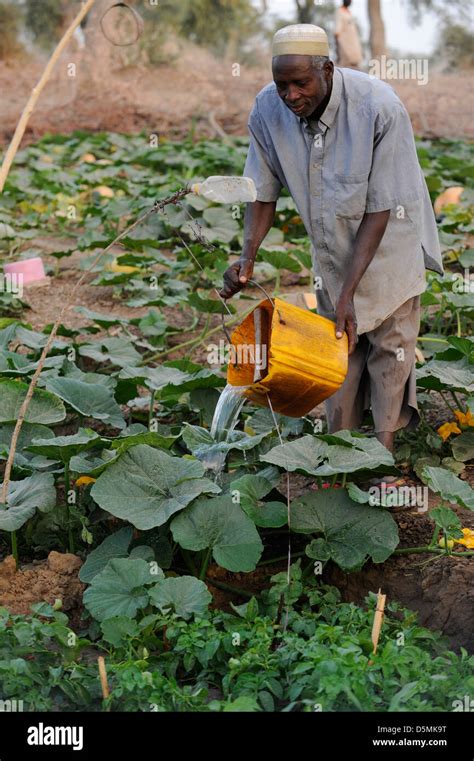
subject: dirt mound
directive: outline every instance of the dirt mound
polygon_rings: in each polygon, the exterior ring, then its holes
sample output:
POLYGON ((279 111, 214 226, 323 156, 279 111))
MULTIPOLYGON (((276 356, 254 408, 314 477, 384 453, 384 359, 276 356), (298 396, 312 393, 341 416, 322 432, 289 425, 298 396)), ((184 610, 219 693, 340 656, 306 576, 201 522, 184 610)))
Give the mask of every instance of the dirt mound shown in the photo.
POLYGON ((70 611, 82 605, 82 596, 85 586, 79 581, 78 573, 83 561, 74 554, 62 554, 52 550, 46 560, 36 561, 29 565, 17 570, 15 561, 12 556, 7 557, 0 565, 0 606, 6 607, 13 614, 28 614, 32 604, 44 601, 53 605, 58 598, 62 601, 62 611, 70 611))

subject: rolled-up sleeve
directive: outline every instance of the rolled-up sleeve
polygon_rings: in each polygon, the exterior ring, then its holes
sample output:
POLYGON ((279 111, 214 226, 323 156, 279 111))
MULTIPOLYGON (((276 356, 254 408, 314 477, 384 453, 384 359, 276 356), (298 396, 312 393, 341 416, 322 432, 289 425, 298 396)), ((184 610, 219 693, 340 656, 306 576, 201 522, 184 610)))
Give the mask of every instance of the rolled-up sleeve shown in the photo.
POLYGON ((418 161, 412 127, 408 114, 402 104, 392 104, 390 111, 378 115, 376 119, 373 158, 368 184, 366 212, 371 213, 390 209, 422 198, 423 192, 418 161))
POLYGON ((279 179, 272 165, 266 145, 257 103, 255 103, 250 115, 248 123, 248 128, 250 136, 250 143, 243 175, 253 179, 257 190, 257 200, 264 202, 269 202, 276 201, 279 197, 282 188, 282 184, 279 179))

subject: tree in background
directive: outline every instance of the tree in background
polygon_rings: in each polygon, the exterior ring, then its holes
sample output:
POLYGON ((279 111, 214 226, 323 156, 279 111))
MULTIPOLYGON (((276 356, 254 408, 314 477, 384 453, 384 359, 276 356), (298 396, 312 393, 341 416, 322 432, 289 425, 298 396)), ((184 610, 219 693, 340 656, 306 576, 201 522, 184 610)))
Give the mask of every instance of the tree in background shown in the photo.
POLYGON ((309 23, 321 26, 329 33, 332 29, 334 25, 335 4, 335 0, 295 0, 296 4, 296 23, 309 23))
POLYGON ((369 42, 371 58, 379 58, 383 55, 386 55, 386 51, 385 28, 381 11, 380 0, 368 0, 367 8, 368 12, 370 30, 369 37, 369 42))
MULTIPOLYGON (((470 10, 472 6, 472 0, 437 0, 404 0, 410 21, 415 25, 420 24, 424 12, 433 12, 438 15, 443 25, 447 27, 453 26, 455 17, 460 17, 468 27, 470 20, 470 10)), ((378 58, 382 55, 386 54, 385 27, 381 10, 381 0, 367 0, 367 4, 370 28, 370 49, 372 58, 378 58)))
POLYGON ((24 19, 26 28, 32 36, 34 42, 40 47, 46 50, 50 49, 58 42, 62 35, 71 5, 76 5, 65 0, 24 0, 24 4, 25 14, 24 19))
POLYGON ((474 51, 472 39, 472 34, 466 27, 459 24, 453 24, 447 23, 441 30, 439 34, 435 57, 439 60, 443 62, 448 70, 460 68, 470 69, 474 68, 474 51))
POLYGON ((19 41, 19 37, 21 21, 21 10, 9 2, 0 2, 0 60, 5 60, 13 57, 17 55, 22 51, 23 47, 19 41))

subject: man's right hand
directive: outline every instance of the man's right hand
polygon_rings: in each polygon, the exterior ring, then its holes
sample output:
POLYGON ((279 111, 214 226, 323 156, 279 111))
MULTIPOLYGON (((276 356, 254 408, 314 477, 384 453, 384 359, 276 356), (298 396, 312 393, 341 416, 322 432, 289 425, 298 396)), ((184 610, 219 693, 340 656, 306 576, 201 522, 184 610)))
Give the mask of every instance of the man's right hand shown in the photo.
POLYGON ((252 258, 242 256, 229 266, 223 276, 224 283, 223 288, 219 291, 219 295, 224 299, 228 299, 244 288, 253 274, 254 262, 252 258))

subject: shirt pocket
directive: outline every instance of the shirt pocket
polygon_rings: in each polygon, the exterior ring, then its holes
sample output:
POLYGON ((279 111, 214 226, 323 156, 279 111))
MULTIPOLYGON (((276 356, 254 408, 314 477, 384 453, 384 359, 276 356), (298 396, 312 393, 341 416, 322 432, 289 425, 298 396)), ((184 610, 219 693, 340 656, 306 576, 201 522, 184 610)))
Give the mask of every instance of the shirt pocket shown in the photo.
POLYGON ((369 173, 347 175, 335 174, 336 191, 335 192, 335 216, 352 219, 359 219, 364 215, 367 201, 368 181, 369 173))

